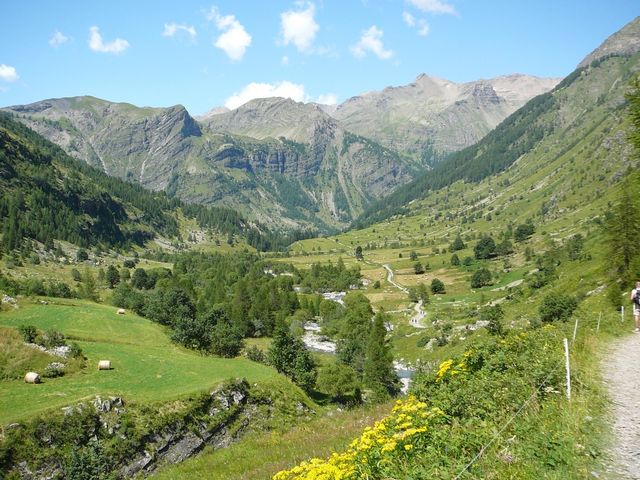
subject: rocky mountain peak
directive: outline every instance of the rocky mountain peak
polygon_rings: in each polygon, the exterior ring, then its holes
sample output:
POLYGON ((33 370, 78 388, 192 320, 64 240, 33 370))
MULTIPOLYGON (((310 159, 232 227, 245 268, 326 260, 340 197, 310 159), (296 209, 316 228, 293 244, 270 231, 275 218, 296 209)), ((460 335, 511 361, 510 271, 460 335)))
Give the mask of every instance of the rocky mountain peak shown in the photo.
POLYGON ((586 67, 595 61, 611 55, 632 55, 640 51, 640 17, 636 17, 635 19, 626 25, 620 30, 609 37, 603 43, 580 62, 577 68, 586 67))

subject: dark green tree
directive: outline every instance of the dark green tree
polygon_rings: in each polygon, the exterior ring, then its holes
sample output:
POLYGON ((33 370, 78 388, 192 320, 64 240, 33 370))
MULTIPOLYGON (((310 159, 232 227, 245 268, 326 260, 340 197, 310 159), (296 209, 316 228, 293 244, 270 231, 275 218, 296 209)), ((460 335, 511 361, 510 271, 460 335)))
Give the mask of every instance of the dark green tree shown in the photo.
POLYGON ((220 319, 210 332, 210 348, 212 353, 221 357, 232 358, 238 355, 244 346, 244 342, 241 332, 231 322, 228 318, 225 317, 220 319))
POLYGON ((451 258, 450 262, 452 266, 459 266, 461 262, 457 254, 455 252, 451 257, 451 258))
POLYGON ((487 285, 490 285, 492 281, 492 277, 491 273, 488 269, 484 268, 479 268, 481 269, 476 270, 472 276, 470 284, 471 288, 480 288, 487 285))
POLYGON ((332 363, 320 369, 318 373, 317 382, 317 386, 318 390, 331 395, 334 400, 340 402, 344 401, 349 396, 355 396, 360 387, 359 382, 355 371, 347 365, 339 363, 332 363))
POLYGON ((145 269, 141 268, 136 268, 131 279, 131 285, 135 288, 142 290, 143 289, 149 289, 150 282, 149 281, 149 277, 145 269))
POLYGON ((531 223, 526 223, 517 226, 514 232, 514 238, 517 242, 521 242, 527 240, 535 231, 535 226, 531 223))
POLYGON ((486 236, 480 239, 474 248, 474 254, 476 259, 488 259, 495 256, 496 244, 492 237, 486 236))
POLYGON ((416 262, 414 265, 414 271, 416 275, 424 274, 425 272, 425 270, 421 262, 416 262))
POLYGON ((268 352, 268 358, 270 363, 278 372, 282 373, 304 389, 308 391, 312 389, 314 385, 316 376, 316 366, 301 340, 293 337, 290 332, 289 327, 284 321, 277 321, 271 345, 268 352))
POLYGON ((106 271, 105 278, 109 288, 113 289, 120 281, 120 275, 116 267, 112 265, 109 265, 106 271))
POLYGON ((368 339, 364 366, 363 379, 365 387, 371 389, 376 400, 381 400, 393 394, 397 393, 399 381, 397 376, 393 367, 393 356, 386 336, 385 321, 389 320, 381 310, 375 315, 368 339))
POLYGON ((550 293, 544 297, 539 308, 539 312, 541 320, 546 323, 560 320, 565 321, 570 318, 577 306, 577 302, 575 297, 559 293, 550 293))
POLYGON ((430 289, 433 294, 444 294, 445 292, 445 286, 443 282, 439 279, 438 278, 434 278, 431 283, 430 289))
POLYGON ((504 326, 502 320, 504 317, 504 312, 500 304, 490 305, 492 306, 483 307, 480 311, 480 320, 488 322, 487 329, 491 335, 502 336, 505 334, 504 326))
POLYGON ((453 252, 465 249, 467 247, 466 246, 459 234, 458 234, 455 239, 450 246, 449 249, 453 252))
POLYGON ((363 256, 363 250, 361 246, 359 245, 358 245, 355 250, 355 257, 358 261, 362 261, 364 257, 363 256))

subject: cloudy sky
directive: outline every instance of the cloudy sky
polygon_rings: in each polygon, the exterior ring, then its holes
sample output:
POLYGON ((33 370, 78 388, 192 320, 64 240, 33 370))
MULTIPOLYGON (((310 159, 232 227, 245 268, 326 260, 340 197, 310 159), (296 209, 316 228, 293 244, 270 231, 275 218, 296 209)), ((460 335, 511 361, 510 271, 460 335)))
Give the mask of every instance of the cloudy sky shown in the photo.
POLYGON ((253 97, 284 96, 300 101, 339 102, 363 92, 411 82, 421 72, 459 82, 515 73, 560 77, 569 74, 583 57, 639 13, 636 0, 534 0, 320 0, 312 1, 248 0, 171 2, 162 0, 59 1, 5 0, 0 17, 0 106, 19 104, 55 97, 87 95, 144 106, 185 105, 192 114, 200 114, 216 106, 236 107, 253 97))

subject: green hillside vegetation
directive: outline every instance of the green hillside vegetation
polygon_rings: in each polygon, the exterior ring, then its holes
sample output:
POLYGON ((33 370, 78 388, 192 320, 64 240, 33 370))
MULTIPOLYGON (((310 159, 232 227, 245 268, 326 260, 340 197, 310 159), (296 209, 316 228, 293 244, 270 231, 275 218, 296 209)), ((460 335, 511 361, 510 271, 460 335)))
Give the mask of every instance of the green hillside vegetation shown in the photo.
POLYGON ((638 54, 630 57, 613 55, 593 62, 590 66, 579 68, 557 85, 552 91, 534 98, 505 120, 477 144, 453 154, 417 179, 380 202, 373 205, 355 222, 356 226, 365 226, 400 213, 406 214, 412 201, 423 198, 427 192, 433 192, 458 182, 473 183, 505 170, 518 160, 526 164, 526 159, 519 159, 524 155, 535 155, 548 162, 556 160, 575 148, 579 140, 590 134, 601 136, 603 131, 619 122, 620 109, 624 106, 621 90, 628 84, 637 68, 638 54), (556 141, 559 137, 574 139, 573 141, 556 141))

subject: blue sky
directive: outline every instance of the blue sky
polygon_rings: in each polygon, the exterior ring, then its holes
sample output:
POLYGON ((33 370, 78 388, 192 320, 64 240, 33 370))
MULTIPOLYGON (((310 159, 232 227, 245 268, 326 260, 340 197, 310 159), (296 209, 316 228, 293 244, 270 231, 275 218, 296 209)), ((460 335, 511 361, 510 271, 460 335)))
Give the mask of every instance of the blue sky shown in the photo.
POLYGON ((221 105, 233 107, 255 96, 278 95, 306 101, 339 102, 366 91, 410 83, 421 72, 459 82, 515 73, 560 77, 569 74, 583 57, 640 13, 640 3, 634 0, 581 1, 567 0, 421 0, 211 1, 112 0, 108 1, 12 1, 4 1, 0 18, 0 105, 7 106, 56 97, 87 95, 144 106, 185 105, 193 115, 221 105))

